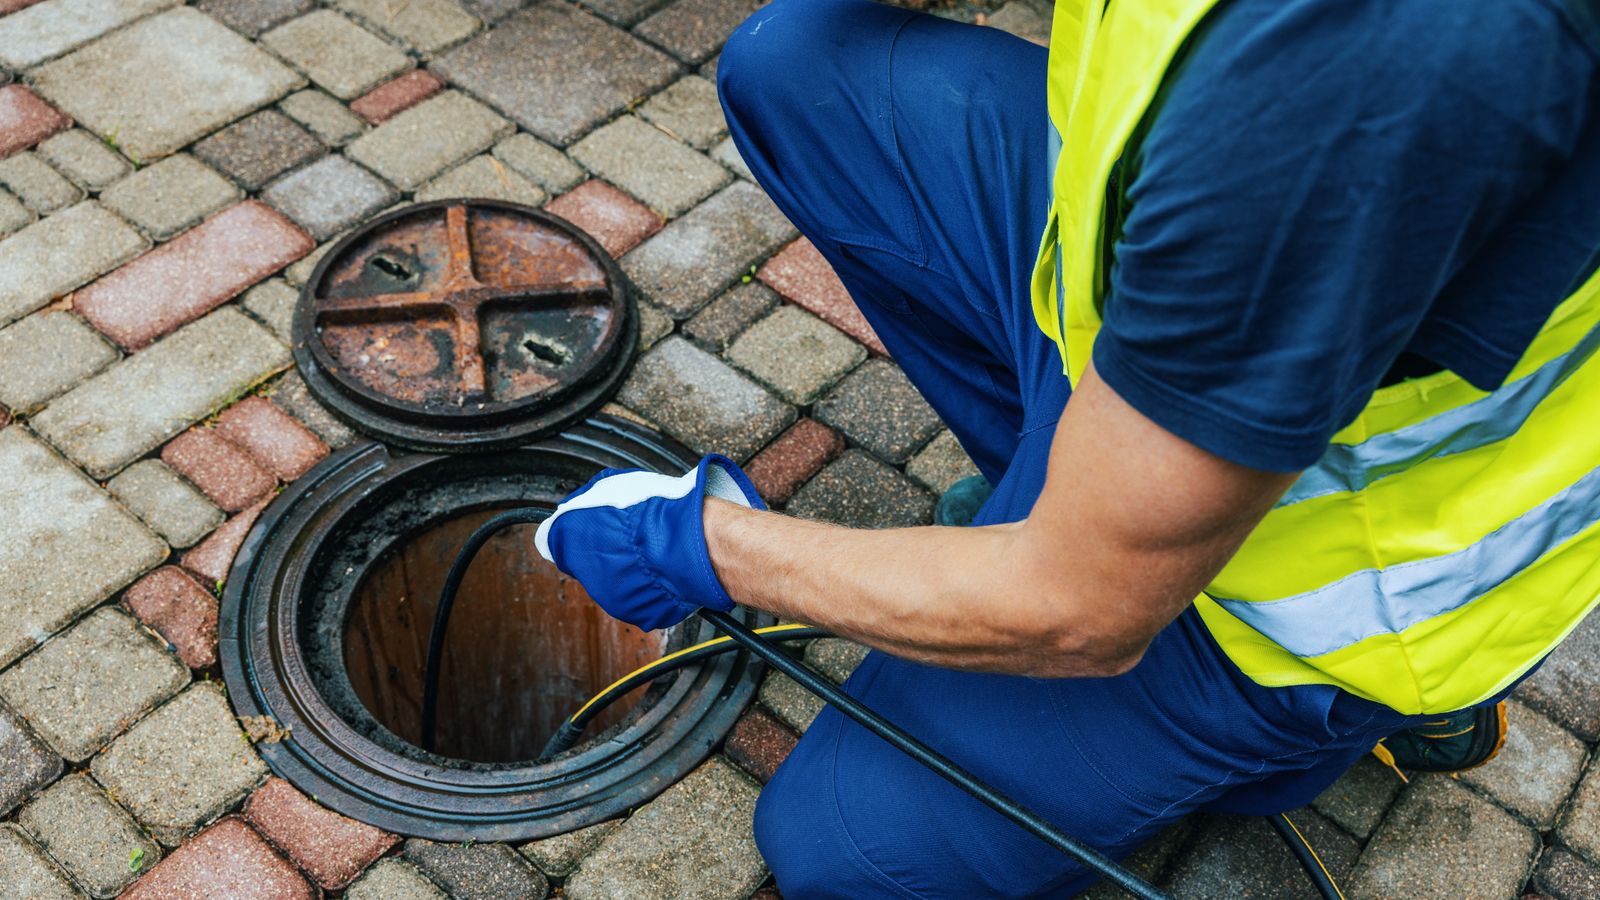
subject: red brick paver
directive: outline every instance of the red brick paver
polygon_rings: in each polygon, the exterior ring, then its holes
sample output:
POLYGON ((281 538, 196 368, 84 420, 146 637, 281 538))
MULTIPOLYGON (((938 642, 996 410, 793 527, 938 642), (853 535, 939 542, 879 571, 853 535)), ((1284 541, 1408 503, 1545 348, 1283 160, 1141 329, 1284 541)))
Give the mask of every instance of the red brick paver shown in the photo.
POLYGON ((643 204, 602 180, 592 179, 547 204, 547 210, 572 222, 591 234, 614 257, 619 257, 663 227, 663 220, 643 204))
POLYGON ((249 453, 261 466, 287 483, 297 478, 330 453, 327 445, 303 425, 262 397, 252 395, 224 411, 217 422, 216 431, 225 439, 249 453))
POLYGON ((400 841, 399 837, 319 806, 284 780, 274 777, 254 792, 244 806, 243 813, 250 823, 326 890, 338 890, 349 884, 364 869, 400 841))
POLYGON ((739 721, 731 732, 725 746, 725 754, 735 763, 761 782, 766 783, 797 744, 798 736, 768 712, 758 707, 752 707, 739 721))
POLYGON ((264 500, 235 515, 182 557, 182 566, 211 583, 221 583, 227 576, 234 558, 248 533, 269 500, 264 500))
POLYGON ((746 464, 745 469, 761 495, 770 503, 785 503, 800 486, 845 449, 844 439, 836 432, 812 418, 798 421, 746 464))
POLYGON ((225 511, 236 512, 265 497, 277 485, 274 476, 261 467, 245 452, 210 428, 196 428, 178 436, 168 443, 161 452, 162 460, 198 487, 225 511))
POLYGON ((826 260, 808 239, 800 238, 780 251, 759 270, 757 277, 782 295, 858 340, 876 355, 887 355, 887 351, 826 260))
POLYGON ((212 593, 177 566, 164 566, 147 575, 127 590, 122 601, 143 623, 156 631, 173 646, 184 663, 192 668, 207 668, 217 662, 218 602, 212 593))
POLYGON ((317 897, 317 891, 286 861, 274 852, 264 839, 237 817, 230 816, 219 821, 174 851, 121 896, 126 900, 172 900, 176 898, 226 897, 230 900, 290 900, 317 897))
POLYGON ((429 72, 420 69, 411 71, 377 87, 350 103, 350 109, 374 125, 378 124, 429 98, 443 89, 445 83, 429 72))
POLYGON ((13 84, 0 88, 0 158, 4 158, 34 145, 46 138, 69 127, 72 120, 23 85, 13 84))
POLYGON ((222 304, 255 283, 310 252, 315 245, 310 236, 276 210, 256 200, 247 200, 211 217, 196 228, 130 262, 77 293, 73 307, 103 333, 127 350, 137 350, 222 304))

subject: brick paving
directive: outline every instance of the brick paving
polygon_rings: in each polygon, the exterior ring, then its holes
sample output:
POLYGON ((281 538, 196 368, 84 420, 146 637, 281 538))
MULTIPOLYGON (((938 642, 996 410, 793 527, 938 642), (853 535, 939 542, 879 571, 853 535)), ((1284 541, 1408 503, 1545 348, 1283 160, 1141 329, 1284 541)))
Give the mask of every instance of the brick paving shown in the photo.
MULTIPOLYGON (((775 898, 750 834, 750 812, 760 790, 821 706, 791 681, 773 674, 715 756, 667 792, 618 820, 519 846, 411 841, 333 812, 267 770, 216 683, 218 596, 245 535, 275 495, 356 435, 315 400, 289 366, 290 321, 300 286, 334 239, 402 201, 488 195, 544 207, 592 232, 638 288, 643 354, 609 410, 652 424, 698 451, 721 451, 743 461, 768 502, 797 515, 871 528, 927 523, 938 492, 977 470, 900 372, 823 257, 756 187, 728 137, 715 89, 715 60, 726 36, 757 0, 0 0, 0 543, 0 896, 370 897, 775 898)), ((1587 622, 1515 695, 1512 737, 1498 760, 1459 778, 1400 778, 1371 758, 1362 761, 1294 817, 1354 897, 1580 897, 1600 894, 1600 667, 1600 620, 1587 622)), ((1168 828, 1129 863, 1182 897, 1306 897, 1305 881, 1262 822, 1200 815, 1168 828)), ((1049 5, 1041 0, 961 0, 940 13, 1048 40, 1049 5)), ((842 682, 865 654, 859 644, 825 639, 804 648, 806 662, 842 682)))

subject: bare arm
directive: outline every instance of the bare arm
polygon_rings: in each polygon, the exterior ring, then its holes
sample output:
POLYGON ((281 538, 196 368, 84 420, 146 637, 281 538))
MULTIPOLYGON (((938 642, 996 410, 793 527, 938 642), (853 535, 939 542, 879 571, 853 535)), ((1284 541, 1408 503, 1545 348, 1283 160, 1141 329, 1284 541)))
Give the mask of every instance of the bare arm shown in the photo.
POLYGON ((1045 487, 1030 516, 1020 523, 976 528, 927 527, 873 531, 847 529, 710 501, 705 509, 705 530, 713 565, 732 597, 744 604, 815 624, 904 657, 951 667, 1048 677, 1113 675, 1134 666, 1156 633, 1184 609, 1228 560, 1296 476, 1245 468, 1214 456, 1158 427, 1119 397, 1089 369, 1057 425, 1045 487))

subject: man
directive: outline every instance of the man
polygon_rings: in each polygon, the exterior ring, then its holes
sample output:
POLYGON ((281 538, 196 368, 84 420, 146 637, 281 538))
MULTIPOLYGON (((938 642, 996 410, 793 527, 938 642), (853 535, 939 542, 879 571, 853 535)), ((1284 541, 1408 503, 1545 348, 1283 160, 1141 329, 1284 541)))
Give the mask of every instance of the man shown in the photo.
MULTIPOLYGON (((649 628, 734 601, 822 626, 877 648, 846 684, 851 693, 1071 833, 1119 857, 1192 810, 1275 812, 1306 803, 1387 735, 1406 765, 1440 769, 1481 763, 1502 736, 1494 707, 1600 599, 1600 211, 1600 13, 1586 0, 1059 0, 1049 53, 1007 35, 859 0, 778 0, 741 25, 719 60, 719 87, 733 136, 758 181, 830 261, 899 364, 946 421, 994 489, 970 526, 857 531, 766 513, 733 463, 713 457, 685 477, 604 473, 541 527, 540 547, 615 615, 649 628)), ((761 797, 756 837, 787 897, 1066 896, 1089 883, 1082 869, 830 710, 821 714, 761 797)))

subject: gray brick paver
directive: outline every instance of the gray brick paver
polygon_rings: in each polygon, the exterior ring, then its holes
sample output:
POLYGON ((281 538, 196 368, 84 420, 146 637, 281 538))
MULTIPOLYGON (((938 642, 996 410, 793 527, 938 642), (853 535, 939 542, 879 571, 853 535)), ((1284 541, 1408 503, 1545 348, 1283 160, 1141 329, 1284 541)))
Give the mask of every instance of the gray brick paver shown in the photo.
POLYGON ((265 324, 286 344, 291 343, 292 318, 299 296, 299 291, 289 285, 282 278, 274 278, 254 286, 243 295, 241 302, 245 309, 265 324))
POLYGON ((831 326, 798 307, 785 305, 744 332, 726 352, 729 360, 778 392, 785 400, 798 405, 809 405, 835 382, 868 357, 865 348, 831 326))
POLYGON ((729 181, 732 176, 716 163, 648 123, 634 116, 623 116, 593 132, 571 148, 571 156, 591 171, 618 186, 667 218, 676 217, 729 181))
POLYGON ((906 473, 936 494, 941 494, 959 480, 980 474, 976 466, 966 454, 954 434, 948 431, 942 431, 936 436, 907 463, 906 473))
POLYGON ((346 150, 350 157, 404 190, 411 190, 447 168, 489 148, 499 139, 513 131, 513 126, 484 105, 456 91, 447 90, 399 114, 351 143, 346 150))
POLYGON ((267 374, 289 363, 288 349, 266 330, 233 307, 223 307, 113 366, 59 398, 32 420, 39 433, 98 478, 107 478, 188 426, 212 412, 218 405, 267 374))
POLYGON ((845 433, 849 439, 891 463, 903 463, 941 429, 943 423, 898 366, 885 359, 872 359, 853 371, 817 404, 814 414, 818 420, 845 433))
POLYGON ((62 758, 30 729, 20 715, 0 703, 0 816, 7 815, 26 799, 60 777, 64 767, 62 758))
POLYGON ((37 153, 26 151, 0 161, 0 183, 39 215, 47 215, 79 202, 85 195, 83 190, 56 170, 37 153))
POLYGON ((479 20, 452 0, 406 0, 402 3, 391 0, 333 0, 334 5, 364 21, 367 25, 403 43, 412 49, 425 55, 432 54, 457 43, 472 35, 479 27, 479 20))
POLYGON ((682 141, 699 150, 707 150, 727 135, 727 127, 713 81, 698 75, 690 75, 681 79, 652 97, 638 108, 640 117, 664 129, 682 141))
POLYGON ((35 220, 34 214, 17 198, 8 191, 0 190, 0 238, 11 234, 23 228, 35 220))
POLYGON ((403 856, 457 900, 544 900, 550 890, 546 877, 526 859, 506 844, 490 843, 448 844, 413 838, 405 843, 403 856))
POLYGON ((82 896, 72 885, 69 879, 27 835, 19 825, 4 822, 0 827, 0 885, 4 885, 8 899, 12 897, 28 900, 74 900, 82 896))
POLYGON ((611 820, 552 837, 533 841, 519 848, 543 873, 552 878, 564 878, 571 874, 588 854, 612 831, 621 824, 621 820, 611 820))
POLYGON ((161 858, 161 847, 147 836, 128 813, 116 804, 86 775, 72 774, 58 782, 28 804, 19 814, 18 821, 51 857, 95 898, 113 897, 161 858), (140 864, 137 870, 129 863, 133 853, 139 853, 140 864))
POLYGON ((1399 775, 1368 754, 1357 760, 1340 778, 1313 801, 1313 806, 1317 811, 1363 841, 1370 837, 1404 785, 1399 775))
POLYGON ((449 900, 447 895, 410 863, 392 857, 378 861, 344 893, 347 900, 449 900))
POLYGON ((340 154, 325 157, 274 182, 262 192, 261 197, 309 232, 317 241, 325 240, 351 227, 399 199, 399 194, 389 184, 340 154))
POLYGON ((1550 827, 1567 797, 1578 782, 1587 754, 1584 744, 1539 713, 1513 701, 1508 704, 1509 732, 1500 753, 1486 765, 1460 773, 1462 781, 1480 789, 1503 805, 1527 818, 1542 829, 1550 827))
POLYGON ((844 453, 798 490, 784 509, 794 515, 856 527, 902 527, 930 524, 935 497, 897 471, 867 453, 852 449, 844 453))
POLYGON ((191 155, 178 154, 157 162, 130 175, 105 191, 100 200, 108 207, 126 218, 157 240, 164 240, 194 225, 243 196, 243 192, 228 180, 191 155))
POLYGON ((38 145, 35 150, 53 166, 82 187, 95 191, 103 190, 133 170, 126 159, 86 130, 76 128, 51 137, 38 145))
POLYGON ((583 170, 568 157, 560 151, 524 132, 520 132, 494 145, 493 156, 552 195, 563 193, 585 180, 586 176, 583 170))
POLYGON ((6 666, 81 614, 162 561, 168 552, 165 544, 96 485, 17 424, 0 430, 0 509, 0 667, 6 666))
POLYGON ((508 201, 536 207, 542 205, 548 197, 544 190, 492 155, 481 154, 446 172, 416 190, 414 197, 418 201, 427 201, 440 199, 481 197, 508 201))
POLYGON ((1600 761, 1591 760, 1576 791, 1560 817, 1557 828, 1557 834, 1560 841, 1587 858, 1593 863, 1600 864, 1600 761))
POLYGON ((318 9, 275 28, 260 37, 261 43, 302 72, 316 84, 340 99, 351 100, 391 77, 411 67, 411 61, 405 53, 333 10, 318 9))
POLYGON ((268 109, 253 114, 230 125, 194 145, 192 152, 200 159, 234 180, 247 190, 255 191, 277 176, 322 154, 326 149, 318 140, 288 116, 278 110, 268 109))
POLYGON ((679 337, 669 337, 643 356, 617 396, 617 401, 647 417, 698 452, 721 452, 736 460, 747 459, 790 424, 796 417, 795 410, 720 360, 679 337))
POLYGON ((0 242, 0 325, 7 324, 63 295, 138 254, 148 245, 142 236, 113 213, 93 201, 86 201, 31 225, 0 242))
POLYGON ((116 361, 120 355, 96 331, 68 311, 46 310, 27 317, 0 330, 0 401, 14 413, 31 414, 51 399, 116 361))
POLYGON ((107 483, 107 489, 125 506, 159 534, 172 546, 180 549, 192 546, 224 521, 225 514, 201 492, 159 459, 147 459, 137 462, 125 469, 107 483))
POLYGON ((66 52, 126 23, 159 10, 178 5, 182 0, 47 0, 0 19, 0 62, 15 68, 28 68, 66 52))
POLYGON ((312 87, 292 94, 280 101, 279 108, 309 130, 325 143, 331 146, 341 146, 365 131, 366 123, 337 100, 324 92, 312 87))

